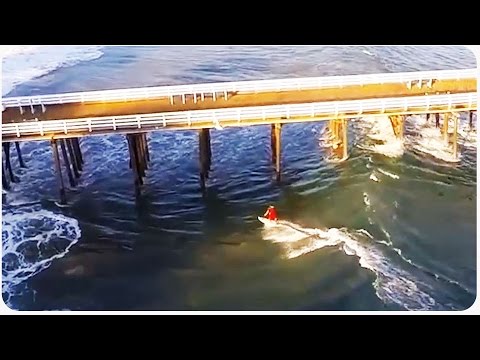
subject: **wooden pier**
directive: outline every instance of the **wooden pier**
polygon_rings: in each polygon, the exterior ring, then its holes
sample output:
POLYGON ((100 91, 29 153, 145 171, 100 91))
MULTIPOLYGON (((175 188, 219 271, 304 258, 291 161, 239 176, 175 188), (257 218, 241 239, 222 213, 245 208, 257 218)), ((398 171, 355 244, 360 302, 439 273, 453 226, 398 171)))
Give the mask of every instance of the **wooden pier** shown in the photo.
MULTIPOLYGON (((117 133, 125 136, 128 147, 128 162, 132 170, 135 195, 140 197, 152 158, 148 144, 148 134, 153 131, 166 130, 198 130, 199 148, 199 186, 202 191, 206 189, 212 162, 211 138, 210 129, 215 128, 269 125, 272 169, 277 181, 281 181, 282 159, 281 147, 282 128, 290 123, 313 121, 327 121, 330 145, 337 161, 348 160, 348 130, 349 120, 367 116, 388 116, 396 138, 403 139, 406 116, 414 114, 426 114, 426 121, 432 118, 447 144, 451 145, 453 157, 458 158, 458 112, 469 111, 469 127, 473 129, 473 114, 477 108, 477 78, 468 76, 448 79, 440 70, 437 77, 404 82, 399 81, 372 83, 366 75, 366 84, 358 84, 354 77, 349 78, 351 82, 307 88, 289 86, 282 88, 282 82, 278 81, 279 90, 274 91, 269 87, 261 88, 269 82, 255 82, 256 89, 249 91, 232 89, 236 87, 242 89, 241 82, 220 87, 225 91, 207 90, 215 86, 204 83, 204 89, 198 85, 189 93, 173 93, 168 89, 169 96, 149 96, 132 99, 127 96, 122 100, 116 95, 111 99, 101 91, 93 100, 78 101, 74 99, 92 98, 91 93, 60 94, 56 102, 56 96, 24 97, 16 99, 2 99, 5 108, 2 113, 2 138, 4 157, 2 163, 2 187, 7 190, 17 181, 11 161, 11 144, 15 145, 19 166, 26 167, 18 143, 22 141, 50 140, 54 165, 56 172, 61 204, 67 203, 66 184, 75 188, 81 179, 85 159, 82 154, 80 137, 117 133), (449 126, 449 119, 453 120, 453 130, 449 126), (443 121, 440 127, 441 113, 443 121)), ((329 78, 318 79, 318 84, 329 84, 329 78)), ((166 93, 160 88, 153 93, 166 93)))

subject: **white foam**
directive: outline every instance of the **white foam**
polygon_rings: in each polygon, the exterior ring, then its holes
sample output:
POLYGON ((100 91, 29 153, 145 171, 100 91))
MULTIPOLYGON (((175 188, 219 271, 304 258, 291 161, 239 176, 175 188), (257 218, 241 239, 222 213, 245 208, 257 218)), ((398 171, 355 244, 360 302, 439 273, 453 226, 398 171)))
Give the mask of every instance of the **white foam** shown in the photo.
POLYGON ((401 269, 392 265, 379 249, 367 239, 361 242, 358 238, 364 235, 373 238, 371 234, 362 229, 351 234, 345 229, 332 228, 324 230, 307 228, 288 222, 284 221, 276 227, 264 228, 262 232, 264 240, 280 243, 284 250, 284 256, 289 260, 326 247, 337 246, 348 255, 358 257, 360 265, 376 274, 376 279, 373 283, 377 296, 386 303, 394 303, 408 310, 429 310, 441 307, 433 298, 418 286, 419 282, 412 275, 401 269))
POLYGON ((380 181, 379 180, 374 173, 372 173, 369 178, 374 181, 376 182, 380 181))
POLYGON ((362 119, 364 123, 359 123, 359 126, 362 131, 366 135, 368 139, 382 143, 366 144, 359 145, 359 147, 388 157, 394 158, 402 156, 404 152, 404 143, 403 139, 395 137, 391 123, 388 117, 384 116, 377 116, 375 117, 366 117, 362 119))
POLYGON ((459 139, 459 143, 466 147, 473 148, 477 148, 478 138, 476 129, 471 129, 468 125, 461 128, 460 127, 458 131, 459 139))
MULTIPOLYGON (((458 157, 455 159, 453 155, 452 146, 446 143, 440 131, 440 129, 425 123, 423 118, 416 116, 410 116, 410 122, 416 132, 417 136, 409 138, 410 143, 413 148, 425 154, 428 154, 445 162, 452 163, 460 162, 461 158, 460 149, 458 149, 458 157)), ((450 129, 453 127, 453 121, 451 120, 449 125, 450 129)))
POLYGON ((399 176, 395 174, 389 172, 380 168, 378 168, 378 171, 385 175, 386 175, 394 179, 399 179, 399 176))
POLYGON ((365 191, 363 194, 363 198, 364 204, 368 207, 366 208, 370 207, 371 203, 370 204, 370 200, 367 193, 365 191))
POLYGON ((100 57, 104 54, 101 50, 104 46, 44 46, 7 46, 1 49, 0 55, 2 58, 2 95, 6 95, 17 85, 49 73, 61 67, 65 67, 72 66, 80 62, 93 60, 100 57))
POLYGON ((36 207, 12 209, 2 214, 2 294, 8 305, 12 306, 8 301, 16 292, 16 286, 50 266, 53 261, 66 255, 72 246, 79 240, 81 233, 77 220, 60 214, 56 214, 36 206, 36 207))

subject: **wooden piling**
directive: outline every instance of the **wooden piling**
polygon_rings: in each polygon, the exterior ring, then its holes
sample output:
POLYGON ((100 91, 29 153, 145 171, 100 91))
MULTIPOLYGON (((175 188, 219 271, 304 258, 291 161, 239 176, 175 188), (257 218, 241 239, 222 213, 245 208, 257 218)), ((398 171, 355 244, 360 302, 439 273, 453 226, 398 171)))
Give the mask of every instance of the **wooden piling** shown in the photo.
POLYGON ((22 153, 21 155, 21 150, 19 144, 19 142, 15 142, 16 152, 17 150, 17 155, 19 162, 21 168, 26 168, 26 166, 23 160, 22 153))
POLYGON ((146 141, 145 134, 143 133, 141 134, 139 134, 139 136, 141 147, 141 153, 144 170, 148 170, 147 152, 146 149, 146 141))
POLYGON ((398 137, 401 139, 403 139, 404 135, 404 118, 406 118, 402 115, 398 115, 397 118, 397 129, 398 137))
POLYGON ((75 149, 73 144, 75 139, 66 139, 67 148, 70 158, 73 171, 75 178, 79 178, 80 177, 80 173, 79 171, 81 167, 80 161, 78 157, 78 156, 75 155, 75 149))
POLYGON ((393 115, 388 117, 391 123, 393 129, 394 135, 398 138, 403 138, 403 127, 404 121, 403 116, 399 115, 393 115))
POLYGON ((457 150, 458 152, 457 140, 457 136, 458 118, 458 114, 455 114, 454 117, 454 122, 453 141, 453 151, 454 159, 458 159, 458 155, 457 150))
POLYGON ((276 164, 276 141, 275 124, 272 124, 271 127, 271 158, 272 164, 276 164))
POLYGON ((145 149, 146 154, 147 162, 150 162, 150 155, 149 151, 148 142, 147 134, 145 133, 144 135, 145 149))
POLYGON ((209 176, 209 168, 210 164, 209 155, 211 152, 208 139, 209 135, 209 128, 199 129, 199 154, 200 176, 200 181, 201 189, 204 190, 206 189, 206 180, 209 176))
POLYGON ((473 128, 473 111, 469 111, 469 129, 472 130, 473 128))
POLYGON ((275 141, 275 162, 276 176, 276 180, 279 181, 281 180, 281 130, 282 124, 278 123, 274 123, 275 141))
POLYGON ((140 195, 141 191, 140 192, 141 181, 138 169, 138 164, 136 158, 136 154, 134 141, 133 135, 129 134, 125 137, 127 137, 130 159, 134 176, 135 195, 138 196, 140 195))
POLYGON ((140 176, 141 183, 143 184, 143 179, 145 176, 145 166, 143 153, 142 144, 141 134, 132 134, 134 140, 136 153, 137 163, 138 168, 140 176))
POLYGON ((54 160, 54 163, 57 175, 57 179, 59 188, 60 196, 60 201, 61 205, 66 204, 66 194, 62 175, 61 170, 59 152, 58 154, 57 140, 52 140, 51 143, 54 160))
POLYGON ((2 159, 2 183, 3 189, 8 190, 10 190, 10 184, 5 174, 6 174, 5 167, 2 159))
POLYGON ((347 135, 348 129, 348 123, 346 119, 343 119, 342 122, 343 137, 342 141, 343 151, 343 156, 342 160, 343 160, 347 159, 348 155, 348 133, 347 135))
MULTIPOLYGON (((207 161, 208 165, 207 166, 209 172, 211 169, 211 159, 212 155, 211 148, 210 129, 205 129, 206 131, 206 137, 207 155, 207 161)), ((207 176, 208 178, 208 175, 207 176)))
POLYGON ((65 144, 66 139, 60 139, 59 141, 60 143, 64 164, 66 170, 70 185, 73 187, 77 186, 72 173, 72 169, 70 166, 70 162, 68 158, 67 152, 65 144))
POLYGON ((449 117, 448 113, 444 113, 443 130, 443 134, 444 140, 447 144, 447 146, 449 142, 448 133, 448 127, 449 117))
POLYGON ((14 175, 11 163, 10 152, 10 142, 8 142, 3 144, 3 148, 5 153, 5 157, 6 167, 10 177, 11 182, 14 183, 18 182, 14 175))
POLYGON ((439 113, 435 113, 435 127, 438 128, 440 127, 440 115, 439 113))
POLYGON ((79 139, 77 138, 72 138, 72 144, 74 152, 76 159, 76 163, 79 171, 82 171, 84 162, 82 152, 81 154, 81 149, 79 139))

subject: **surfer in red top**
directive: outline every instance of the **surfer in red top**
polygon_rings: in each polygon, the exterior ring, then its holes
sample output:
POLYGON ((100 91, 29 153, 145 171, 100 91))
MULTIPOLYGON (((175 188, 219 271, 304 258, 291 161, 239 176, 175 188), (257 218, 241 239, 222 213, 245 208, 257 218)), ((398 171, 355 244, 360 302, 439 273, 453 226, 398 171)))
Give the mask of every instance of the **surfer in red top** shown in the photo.
POLYGON ((264 217, 268 219, 269 220, 276 221, 278 220, 277 213, 277 212, 273 205, 272 207, 271 204, 267 209, 264 215, 264 217))

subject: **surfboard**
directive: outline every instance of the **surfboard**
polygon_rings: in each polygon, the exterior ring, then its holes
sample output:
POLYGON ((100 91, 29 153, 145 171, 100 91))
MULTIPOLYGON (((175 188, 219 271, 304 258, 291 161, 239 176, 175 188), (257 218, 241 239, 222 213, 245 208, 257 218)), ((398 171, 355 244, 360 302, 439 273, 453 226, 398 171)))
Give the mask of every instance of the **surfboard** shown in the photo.
POLYGON ((264 217, 258 216, 258 220, 264 224, 266 226, 276 226, 278 222, 270 220, 264 217))

